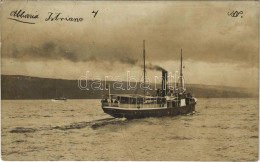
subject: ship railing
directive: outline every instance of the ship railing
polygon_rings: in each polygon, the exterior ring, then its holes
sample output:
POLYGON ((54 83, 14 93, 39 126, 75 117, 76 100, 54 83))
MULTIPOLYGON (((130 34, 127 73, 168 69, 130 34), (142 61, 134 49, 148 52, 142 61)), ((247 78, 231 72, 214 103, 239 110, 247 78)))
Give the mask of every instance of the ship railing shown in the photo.
POLYGON ((144 98, 140 100, 139 99, 141 98, 135 98, 135 100, 133 100, 129 99, 129 101, 125 103, 121 103, 121 98, 117 99, 108 98, 103 96, 101 101, 103 106, 115 107, 130 108, 138 108, 136 109, 145 108, 156 108, 163 107, 167 104, 163 102, 162 99, 156 98, 144 98))
POLYGON ((119 107, 120 104, 118 103, 114 103, 108 102, 103 104, 104 106, 115 107, 119 107))

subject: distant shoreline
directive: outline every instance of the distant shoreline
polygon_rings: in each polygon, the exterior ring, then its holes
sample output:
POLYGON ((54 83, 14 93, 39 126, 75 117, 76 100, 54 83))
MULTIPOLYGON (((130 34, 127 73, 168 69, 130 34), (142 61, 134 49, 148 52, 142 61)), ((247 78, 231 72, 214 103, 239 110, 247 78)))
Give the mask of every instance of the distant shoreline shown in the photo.
MULTIPOLYGON (((220 98, 199 98, 201 97, 197 98, 198 99, 257 99, 257 100, 260 98, 256 97, 236 97, 224 98, 218 97, 220 98)), ((47 100, 51 101, 53 99, 0 99, 3 101, 13 101, 11 100, 15 101, 19 100, 20 101, 31 100, 29 101, 36 100, 42 100, 49 101, 47 100)), ((70 100, 101 100, 102 98, 93 98, 89 99, 66 99, 68 100, 64 102, 66 102, 70 100)), ((65 101, 61 101, 59 102, 63 102, 65 101)), ((60 101, 55 101, 58 102, 60 101)))
MULTIPOLYGON (((35 77, 16 75, 1 75, 1 90, 2 94, 1 99, 4 100, 46 100, 55 98, 61 96, 63 96, 68 99, 101 99, 103 95, 108 94, 108 90, 81 90, 78 86, 78 81, 76 80, 55 79, 35 77)), ((193 94, 196 98, 253 98, 258 97, 258 88, 253 92, 245 88, 241 88, 224 86, 206 85, 196 84, 186 84, 187 90, 193 94)), ((144 92, 140 89, 132 90, 113 90, 112 88, 111 93, 114 94, 141 94, 144 92)), ((152 95, 156 92, 153 90, 148 92, 152 95)), ((115 82, 111 81, 106 82, 112 85, 115 82)), ((125 87, 127 82, 123 82, 125 87)), ((161 87, 158 83, 156 87, 161 87)), ((89 80, 90 84, 94 81, 89 80)), ((156 85, 151 84, 152 87, 156 85)), ((136 83, 140 85, 140 82, 136 83)))

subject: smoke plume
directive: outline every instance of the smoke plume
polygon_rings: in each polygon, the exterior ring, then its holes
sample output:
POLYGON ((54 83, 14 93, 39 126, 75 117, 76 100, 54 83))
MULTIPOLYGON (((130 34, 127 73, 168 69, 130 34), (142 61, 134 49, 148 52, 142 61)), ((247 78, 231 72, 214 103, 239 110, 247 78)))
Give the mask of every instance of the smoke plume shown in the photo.
POLYGON ((163 68, 157 65, 148 64, 146 67, 148 69, 158 71, 168 71, 163 68))

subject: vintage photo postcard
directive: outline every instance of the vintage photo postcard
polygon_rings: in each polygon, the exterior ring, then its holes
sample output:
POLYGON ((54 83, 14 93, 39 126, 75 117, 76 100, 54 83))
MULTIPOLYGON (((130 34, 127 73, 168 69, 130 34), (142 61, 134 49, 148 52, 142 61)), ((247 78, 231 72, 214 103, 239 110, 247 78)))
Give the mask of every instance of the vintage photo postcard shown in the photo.
POLYGON ((1 1, 1 159, 11 161, 254 161, 258 161, 259 81, 259 1, 253 1, 20 1, 1 1))

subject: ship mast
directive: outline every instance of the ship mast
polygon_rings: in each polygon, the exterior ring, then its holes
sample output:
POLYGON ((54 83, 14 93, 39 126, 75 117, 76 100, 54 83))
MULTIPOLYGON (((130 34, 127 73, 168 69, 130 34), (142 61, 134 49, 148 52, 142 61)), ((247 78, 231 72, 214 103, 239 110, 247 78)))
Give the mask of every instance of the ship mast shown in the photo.
POLYGON ((182 62, 182 48, 181 51, 181 59, 180 72, 180 88, 182 92, 184 90, 183 83, 183 78, 182 67, 183 69, 182 62))
POLYGON ((145 40, 143 40, 143 59, 144 63, 143 66, 144 72, 143 70, 144 74, 144 96, 145 94, 145 85, 146 81, 145 83, 146 72, 145 59, 145 40))

